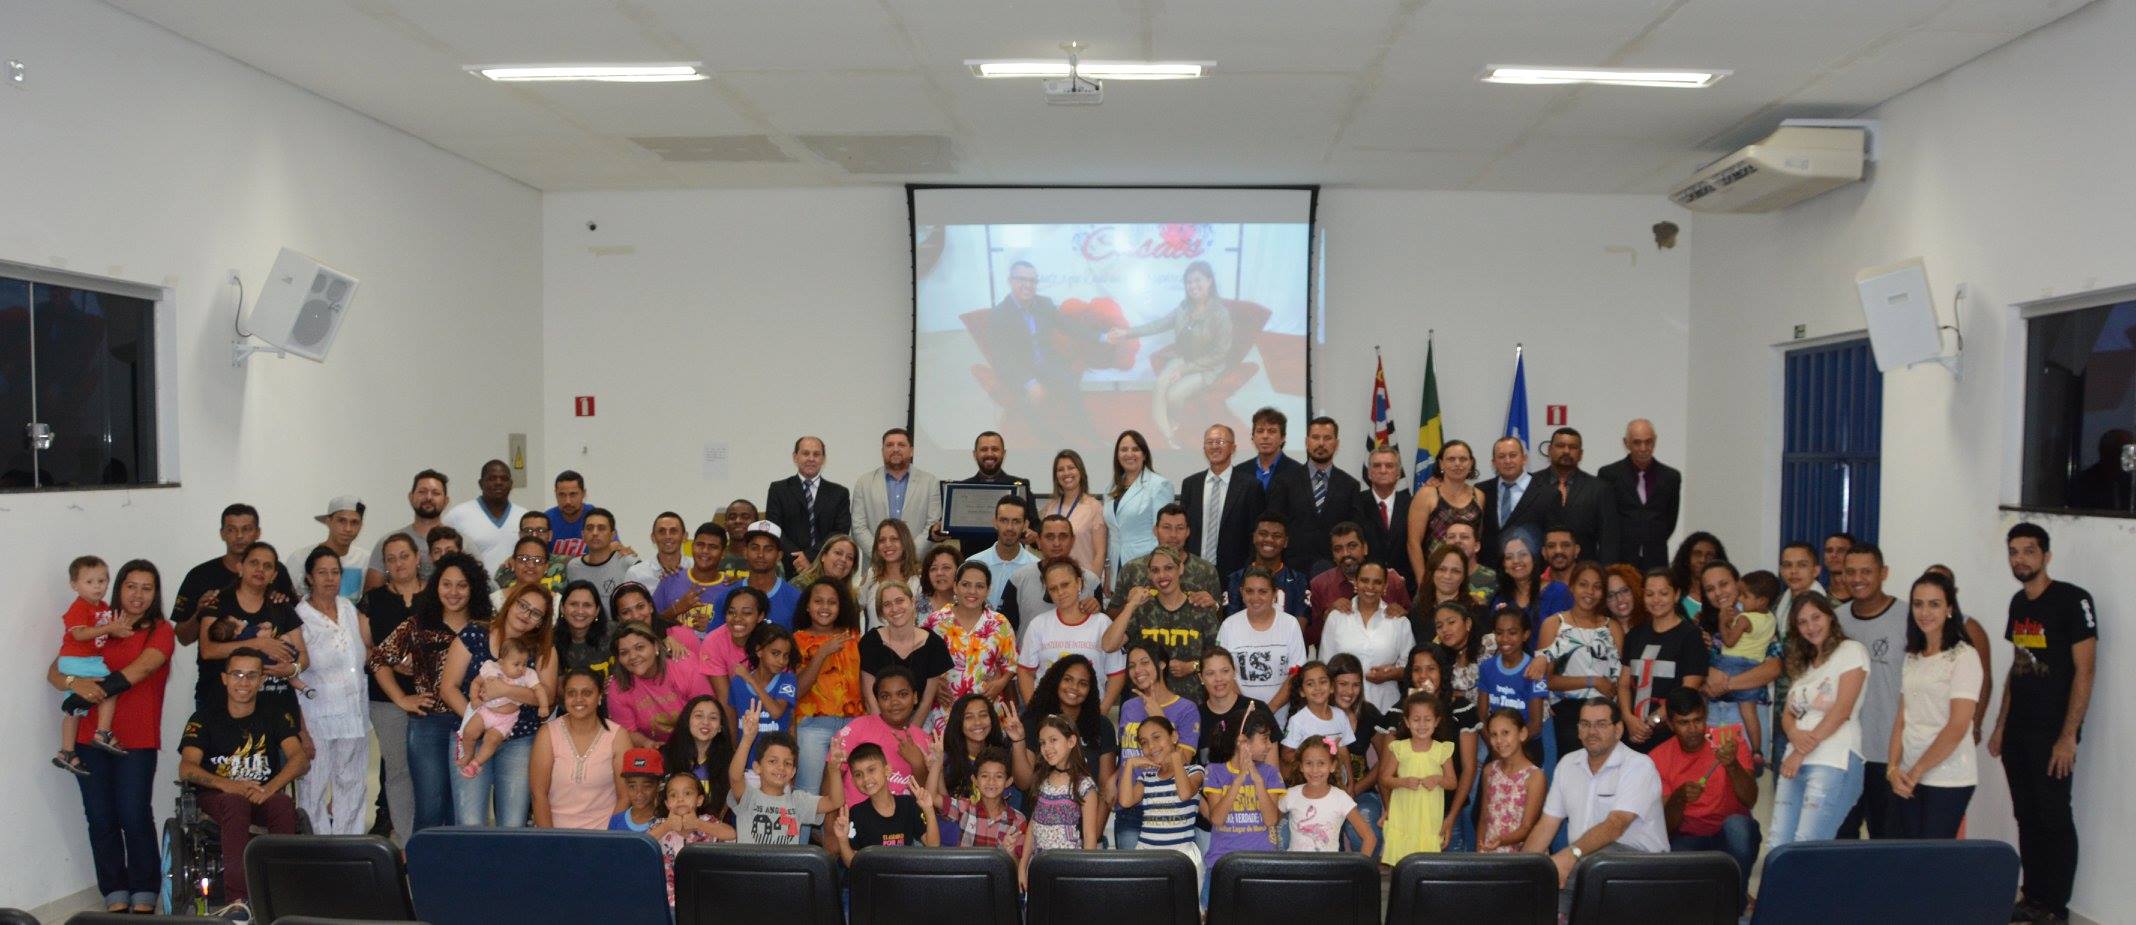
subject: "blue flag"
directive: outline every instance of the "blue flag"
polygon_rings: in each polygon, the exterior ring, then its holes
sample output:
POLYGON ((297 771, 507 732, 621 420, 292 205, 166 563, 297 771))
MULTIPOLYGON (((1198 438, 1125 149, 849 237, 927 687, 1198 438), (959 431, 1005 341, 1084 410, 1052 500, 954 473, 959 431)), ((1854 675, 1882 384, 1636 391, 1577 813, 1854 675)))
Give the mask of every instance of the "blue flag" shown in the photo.
POLYGON ((1516 351, 1516 368, 1506 420, 1504 436, 1518 437, 1525 448, 1530 442, 1530 435, 1527 394, 1525 384, 1524 357, 1517 346, 1516 351))

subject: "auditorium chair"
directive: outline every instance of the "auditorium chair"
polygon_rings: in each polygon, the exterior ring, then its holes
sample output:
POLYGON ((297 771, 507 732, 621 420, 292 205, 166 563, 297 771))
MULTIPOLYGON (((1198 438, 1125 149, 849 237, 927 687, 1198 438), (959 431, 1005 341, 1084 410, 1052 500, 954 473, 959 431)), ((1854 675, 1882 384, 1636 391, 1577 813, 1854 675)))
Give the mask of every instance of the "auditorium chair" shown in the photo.
POLYGON ((1006 852, 992 848, 932 848, 913 846, 867 847, 855 855, 849 875, 849 925, 942 925, 946 917, 957 925, 1019 925, 1019 896, 1016 863, 1006 852))
POLYGON ((1380 925, 1379 866, 1369 857, 1351 853, 1253 851, 1229 853, 1219 859, 1210 873, 1210 921, 1231 925, 1298 925, 1301 921, 1319 925, 1380 925))
POLYGON ((408 839, 406 857, 416 916, 435 925, 492 925, 503 922, 667 923, 670 919, 663 859, 656 843, 641 833, 467 826, 427 828, 408 839))
POLYGON ((843 920, 836 862, 822 849, 814 846, 770 846, 727 844, 685 846, 675 862, 676 925, 841 925, 843 920))
POLYGON ((1581 860, 1574 874, 1570 925, 1724 925, 1738 921, 1742 906, 1742 882, 1738 867, 1731 856, 1718 851, 1654 853, 1616 851, 1590 855, 1581 860))
POLYGON ((2002 925, 2010 920, 2019 879, 2019 856, 2008 843, 1990 840, 1903 840, 1792 842, 1766 856, 1752 925, 1805 922, 1873 921, 1885 925, 2002 925))
POLYGON ((0 925, 39 925, 38 920, 27 912, 22 910, 10 908, 0 908, 0 925))
POLYGON ((264 835, 253 838, 243 856, 253 918, 269 924, 293 915, 350 919, 403 920, 415 918, 400 850, 388 839, 370 835, 264 835))
POLYGON ((1026 925, 1195 925, 1199 919, 1199 880, 1193 859, 1172 850, 1051 850, 1038 855, 1030 864, 1026 925))
POLYGON ((424 922, 412 920, 358 919, 305 916, 286 916, 269 923, 261 919, 254 919, 263 925, 428 925, 424 922))
POLYGON ((1556 925, 1557 874, 1554 863, 1546 855, 1522 853, 1508 854, 1424 853, 1408 855, 1395 867, 1389 887, 1386 925, 1417 925, 1445 921, 1449 910, 1459 910, 1472 921, 1504 925, 1556 925))
MULTIPOLYGON (((109 912, 80 912, 66 919, 66 925, 199 925, 217 920, 184 915, 143 915, 109 912)), ((26 920, 35 925, 36 919, 32 918, 26 920)), ((264 924, 264 920, 256 920, 264 924)))

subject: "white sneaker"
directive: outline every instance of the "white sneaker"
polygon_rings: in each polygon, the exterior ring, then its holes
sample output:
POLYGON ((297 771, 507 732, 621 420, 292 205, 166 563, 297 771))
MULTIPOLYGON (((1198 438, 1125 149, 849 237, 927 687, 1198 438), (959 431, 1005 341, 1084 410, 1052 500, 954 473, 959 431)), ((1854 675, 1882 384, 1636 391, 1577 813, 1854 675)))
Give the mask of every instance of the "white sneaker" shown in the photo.
POLYGON ((235 922, 249 922, 253 920, 248 904, 243 901, 235 901, 211 911, 209 916, 235 922))

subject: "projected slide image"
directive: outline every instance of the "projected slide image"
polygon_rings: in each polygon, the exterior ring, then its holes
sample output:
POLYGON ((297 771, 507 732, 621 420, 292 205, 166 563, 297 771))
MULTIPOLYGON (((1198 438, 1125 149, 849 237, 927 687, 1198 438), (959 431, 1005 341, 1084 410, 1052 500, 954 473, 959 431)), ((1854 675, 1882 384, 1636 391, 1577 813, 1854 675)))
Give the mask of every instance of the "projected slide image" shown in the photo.
POLYGON ((948 451, 965 449, 972 434, 995 429, 1030 452, 1070 446, 1083 451, 1102 486, 1112 439, 1123 429, 1142 430, 1163 463, 1174 462, 1181 476, 1198 468, 1200 431, 1212 423, 1231 424, 1245 444, 1246 421, 1256 408, 1271 404, 1296 418, 1304 411, 1308 228, 1304 223, 1157 223, 1149 224, 1014 224, 923 226, 917 228, 916 425, 948 451))

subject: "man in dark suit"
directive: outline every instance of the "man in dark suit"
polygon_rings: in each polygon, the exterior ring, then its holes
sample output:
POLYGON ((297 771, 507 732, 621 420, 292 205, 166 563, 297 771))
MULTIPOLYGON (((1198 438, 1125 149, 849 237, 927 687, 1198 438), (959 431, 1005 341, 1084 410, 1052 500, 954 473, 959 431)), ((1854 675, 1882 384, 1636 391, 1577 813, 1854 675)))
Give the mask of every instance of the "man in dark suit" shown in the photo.
POLYGON ((1314 512, 1310 487, 1305 477, 1305 466, 1282 452, 1287 436, 1287 416, 1272 407, 1263 407, 1252 415, 1252 441, 1257 455, 1233 467, 1231 484, 1249 488, 1248 497, 1256 501, 1253 518, 1265 512, 1273 512, 1283 517, 1291 538, 1285 553, 1285 561, 1291 567, 1309 575, 1313 560, 1303 553, 1296 538, 1301 531, 1311 529, 1314 512))
POLYGON ((822 478, 820 474, 826 458, 825 444, 815 436, 803 436, 795 441, 792 457, 798 474, 769 484, 764 518, 776 524, 781 528, 781 542, 791 572, 797 574, 812 562, 824 541, 835 535, 851 533, 850 495, 847 488, 822 478))
POLYGON ((1334 466, 1334 458, 1339 448, 1339 426, 1333 418, 1321 415, 1309 421, 1306 439, 1307 463, 1303 470, 1307 493, 1306 508, 1310 513, 1308 525, 1303 531, 1293 527, 1291 548, 1302 553, 1310 576, 1335 563, 1330 554, 1330 529, 1338 523, 1363 521, 1353 507, 1362 488, 1354 476, 1334 466))
POLYGON ((1482 557, 1490 567, 1501 567, 1503 558, 1502 537, 1506 532, 1528 526, 1539 540, 1555 498, 1545 498, 1555 493, 1542 487, 1544 477, 1527 472, 1528 455, 1524 440, 1515 436, 1506 436, 1493 443, 1492 458, 1494 477, 1477 487, 1482 493, 1482 522, 1484 529, 1482 557))
POLYGON ((1368 453, 1367 485, 1357 496, 1353 504, 1356 520, 1370 550, 1369 559, 1385 565, 1402 576, 1411 588, 1418 587, 1407 558, 1407 517, 1412 498, 1411 490, 1400 487, 1402 474, 1400 454, 1391 447, 1381 447, 1368 453))
POLYGON ((1251 544, 1258 484, 1240 482, 1235 476, 1230 462, 1235 448, 1235 435, 1229 426, 1217 423, 1204 432, 1202 449, 1210 468, 1182 480, 1178 501, 1187 513, 1189 524, 1188 550, 1215 564, 1220 575, 1228 575, 1244 567, 1252 555, 1251 544))
POLYGON ((1008 278, 1009 294, 989 311, 986 324, 987 356, 999 378, 1001 392, 1014 396, 1012 405, 1005 410, 1011 417, 1035 413, 1060 425, 1085 426, 1078 381, 1085 361, 1097 345, 1097 333, 1063 316, 1052 299, 1038 295, 1039 273, 1031 262, 1019 260, 1011 265, 1008 278))
POLYGON ((1548 524, 1569 529, 1586 557, 1605 564, 1618 562, 1619 529, 1618 510, 1614 493, 1606 483, 1578 468, 1583 456, 1583 438, 1575 428, 1562 427, 1554 431, 1548 449, 1551 464, 1548 470, 1538 474, 1551 508, 1545 517, 1548 524))
POLYGON ((1654 459, 1656 436, 1652 423, 1642 418, 1629 422, 1623 441, 1628 456, 1601 469, 1597 475, 1612 491, 1619 518, 1619 558, 1642 570, 1667 565, 1670 560, 1668 543, 1677 525, 1681 499, 1682 473, 1654 459))

